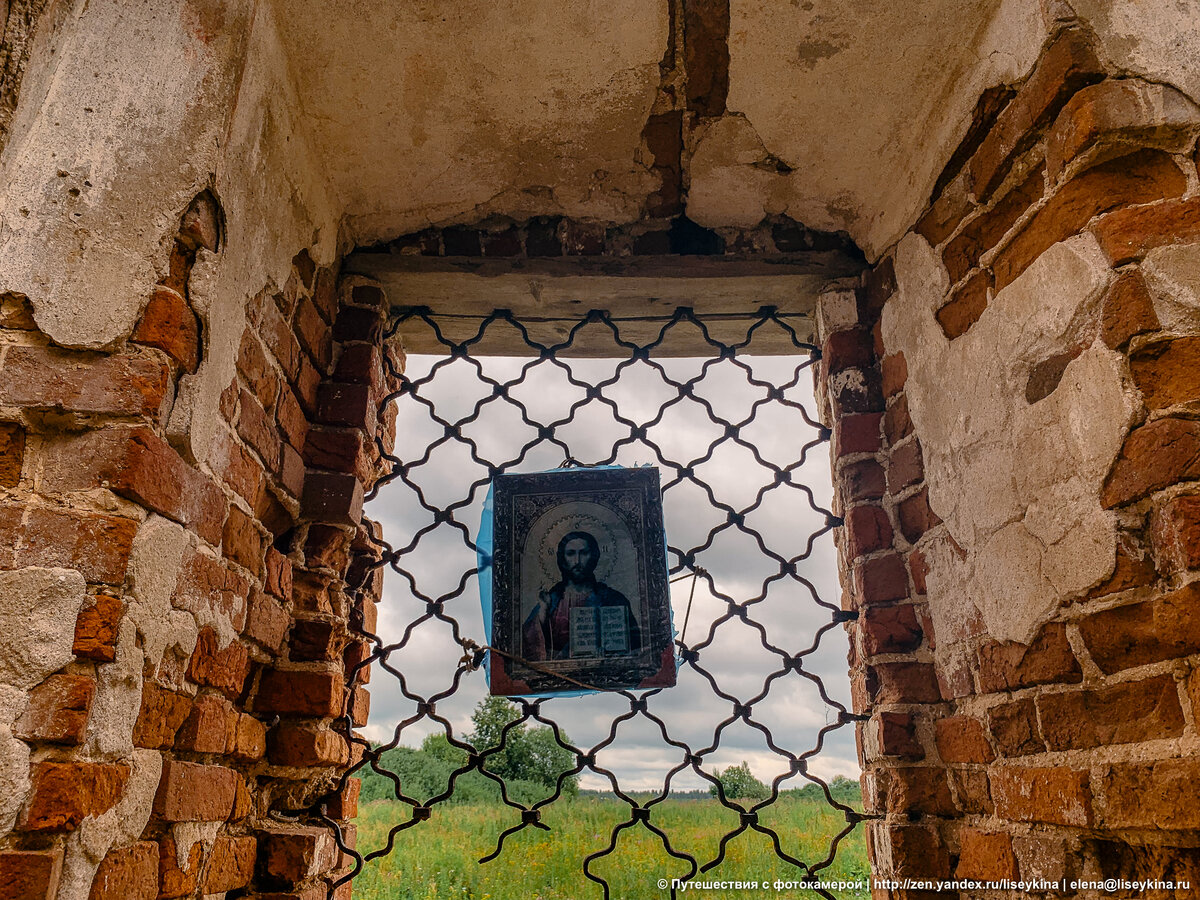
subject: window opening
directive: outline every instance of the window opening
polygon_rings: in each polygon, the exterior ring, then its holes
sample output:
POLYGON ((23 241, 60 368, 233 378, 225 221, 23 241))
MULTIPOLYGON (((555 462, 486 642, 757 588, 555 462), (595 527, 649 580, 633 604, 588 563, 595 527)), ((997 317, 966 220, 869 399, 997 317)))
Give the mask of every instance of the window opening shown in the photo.
POLYGON ((352 615, 351 630, 371 642, 371 656, 346 674, 351 685, 362 666, 373 665, 373 718, 396 722, 358 736, 346 716, 334 723, 361 755, 346 775, 386 783, 392 801, 379 846, 355 848, 328 818, 353 868, 330 887, 330 894, 463 794, 484 785, 499 792, 494 836, 479 862, 499 859, 534 830, 553 832, 574 781, 615 798, 584 846, 575 846, 579 869, 603 897, 675 895, 680 880, 763 881, 760 868, 736 869, 751 844, 776 859, 775 880, 802 884, 821 897, 866 896, 810 884, 832 878, 867 879, 860 831, 850 843, 860 863, 842 866, 837 853, 864 817, 842 782, 831 787, 838 760, 853 760, 853 715, 846 705, 844 642, 828 635, 854 616, 826 598, 838 592, 830 531, 842 523, 829 510, 828 431, 814 416, 810 369, 820 352, 797 333, 798 317, 763 306, 757 313, 697 315, 688 307, 663 315, 616 318, 599 309, 561 323, 561 341, 541 342, 508 310, 472 317, 436 317, 426 307, 397 310, 385 340, 420 328, 445 348, 445 356, 410 356, 402 373, 385 353, 385 364, 401 386, 382 403, 397 405, 396 452, 378 447, 392 468, 369 495, 371 515, 384 524, 384 599, 375 633, 352 615), (474 539, 489 481, 499 472, 614 464, 656 464, 661 475, 679 669, 676 688, 518 701, 515 721, 498 729, 498 744, 474 747, 464 724, 473 704, 486 693, 474 539), (556 753, 562 772, 534 794, 492 770, 532 727, 540 727, 543 754, 556 753), (436 786, 409 783, 391 768, 396 748, 428 734, 449 762, 436 786), (691 789, 715 793, 703 834, 691 834, 671 808, 672 796, 691 789), (806 785, 823 800, 823 825, 797 826, 778 813, 806 785), (634 831, 656 844, 656 868, 622 859, 634 831), (792 355, 757 356, 765 335, 774 349, 783 335, 792 355), (530 357, 492 356, 493 347, 509 353, 518 340, 530 357))

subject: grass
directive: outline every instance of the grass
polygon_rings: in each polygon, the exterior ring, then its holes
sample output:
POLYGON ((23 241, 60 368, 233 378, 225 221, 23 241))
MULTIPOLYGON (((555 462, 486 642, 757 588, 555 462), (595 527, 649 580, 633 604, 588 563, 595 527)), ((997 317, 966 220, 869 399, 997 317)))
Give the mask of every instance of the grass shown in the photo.
MULTIPOLYGON (((355 881, 355 900, 600 900, 603 889, 582 874, 583 858, 608 846, 613 826, 629 820, 629 806, 615 798, 584 794, 572 800, 561 799, 541 816, 551 831, 528 828, 508 838, 498 859, 481 866, 477 861, 494 850, 499 832, 521 821, 518 811, 488 802, 434 808, 430 819, 398 834, 392 853, 368 864, 355 881)), ((670 897, 670 891, 658 887, 658 880, 685 877, 688 864, 670 857, 657 836, 640 824, 621 831, 614 853, 592 864, 591 871, 609 881, 612 900, 670 897)), ((826 858, 832 837, 846 826, 842 814, 818 800, 783 793, 777 802, 760 813, 760 823, 778 832, 784 851, 811 864, 826 858)), ((738 816, 710 799, 671 799, 654 806, 650 822, 667 833, 674 849, 692 854, 701 865, 716 856, 721 837, 739 826, 738 816)), ((715 869, 693 876, 698 881, 797 881, 801 871, 776 856, 768 836, 748 830, 727 844, 724 861, 715 869)), ((409 819, 409 806, 387 800, 363 805, 358 820, 358 849, 362 854, 385 845, 388 828, 409 819)), ((823 880, 865 881, 869 872, 861 826, 842 841, 835 862, 819 874, 823 880)), ((764 890, 680 890, 678 897, 699 894, 707 898, 784 897, 817 897, 814 893, 794 887, 777 891, 772 884, 764 890)), ((865 898, 870 891, 831 891, 838 898, 865 898)))

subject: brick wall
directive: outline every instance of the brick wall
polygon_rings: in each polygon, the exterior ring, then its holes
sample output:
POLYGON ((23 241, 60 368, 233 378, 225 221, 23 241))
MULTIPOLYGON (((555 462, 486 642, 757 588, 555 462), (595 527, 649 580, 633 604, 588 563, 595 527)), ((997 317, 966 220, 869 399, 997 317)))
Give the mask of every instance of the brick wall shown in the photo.
POLYGON ((364 724, 369 698, 361 682, 346 688, 345 670, 365 655, 347 633, 350 620, 371 629, 380 582, 365 575, 379 552, 375 527, 362 517, 363 495, 379 474, 379 440, 389 450, 393 421, 378 421, 379 401, 388 388, 381 361, 386 301, 381 291, 360 279, 339 281, 336 268, 320 267, 301 249, 285 284, 248 299, 234 376, 221 395, 219 427, 206 458, 190 458, 165 429, 180 378, 210 364, 207 326, 189 302, 190 271, 198 253, 220 253, 220 214, 214 197, 204 192, 184 214, 166 279, 150 294, 133 334, 109 352, 80 352, 54 346, 37 327, 25 298, 5 293, 0 304, 0 628, 0 784, 0 895, 24 900, 194 897, 246 890, 274 898, 324 896, 324 880, 342 869, 332 832, 299 814, 324 800, 331 817, 353 817, 357 782, 328 797, 335 773, 348 762, 347 723, 364 724))
MULTIPOLYGON (((1083 29, 1069 26, 1053 35, 1025 83, 985 95, 967 139, 913 232, 855 286, 831 291, 822 298, 823 355, 818 389, 832 428, 845 606, 859 616, 848 626, 854 709, 868 716, 858 734, 873 863, 879 876, 981 879, 1190 878, 1193 892, 1150 891, 1129 896, 1190 896, 1200 890, 1199 691, 1200 509, 1200 323, 1187 279, 1166 277, 1200 260, 1200 183, 1197 178, 1198 109, 1177 90, 1106 72, 1083 29), (986 533, 962 509, 1000 505, 997 484, 1045 486, 1041 501, 1056 503, 1072 472, 1038 472, 1058 464, 1035 440, 1016 444, 1027 419, 1061 388, 1057 419, 1077 431, 1114 422, 1116 443, 1090 448, 1100 459, 1100 477, 1078 489, 1095 544, 1054 557, 1049 541, 1033 575, 1017 553, 984 575, 986 533), (985 341, 1021 296, 1034 297, 1033 309, 1053 306, 1055 286, 1085 283, 1059 336, 1026 359, 1019 320, 1010 345, 985 341), (990 633, 1014 619, 1004 607, 1040 609, 1022 641, 990 633), (1118 387, 1101 398, 1097 379, 1081 378, 1084 358, 1112 367, 1118 387), (1017 378, 1018 393, 997 407, 979 386, 1017 378), (951 422, 939 421, 930 387, 943 391, 942 410, 962 410, 951 422), (1066 246, 1088 262, 1068 280, 1066 246), (979 423, 994 408, 1013 412, 1005 423, 979 423), (980 379, 964 389, 956 372, 980 379)), ((1038 499, 1017 510, 1031 529, 1038 499)), ((877 897, 935 896, 917 891, 879 891, 877 897)), ((973 896, 1032 896, 1020 891, 983 891, 973 896)), ((1105 897, 1102 892, 1068 889, 1062 895, 1105 897)))

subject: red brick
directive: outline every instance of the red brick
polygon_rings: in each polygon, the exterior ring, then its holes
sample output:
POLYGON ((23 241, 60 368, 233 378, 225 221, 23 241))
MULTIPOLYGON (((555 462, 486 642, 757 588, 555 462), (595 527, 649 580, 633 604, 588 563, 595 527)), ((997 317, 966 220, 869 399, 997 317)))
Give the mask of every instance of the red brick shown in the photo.
POLYGON ((243 334, 237 361, 237 369, 249 391, 255 396, 264 409, 270 408, 278 396, 280 388, 280 380, 262 346, 252 330, 248 327, 243 334))
MULTIPOLYGON (((344 669, 348 676, 360 665, 369 659, 372 654, 371 644, 366 641, 351 640, 346 643, 343 653, 343 659, 344 669)), ((370 679, 370 666, 368 665, 356 671, 356 681, 367 683, 370 679)))
POLYGON ((1002 756, 1009 757, 1022 756, 1044 752, 1046 748, 1038 725, 1036 708, 1032 698, 1025 698, 1020 700, 991 707, 988 711, 989 728, 995 744, 1002 756))
POLYGON ((873 321, 878 318, 888 300, 894 293, 897 286, 893 258, 887 255, 873 267, 863 273, 863 288, 859 293, 859 320, 865 322, 873 321))
POLYGON ((268 304, 259 325, 259 333, 265 345, 269 347, 289 380, 295 379, 300 369, 302 355, 299 343, 291 328, 273 304, 268 304))
POLYGON ((1159 341, 1141 346, 1130 358, 1131 373, 1148 409, 1155 410, 1186 403, 1200 401, 1200 335, 1159 341))
POLYGON ((124 605, 120 598, 103 593, 92 596, 92 603, 81 610, 76 623, 72 652, 77 656, 109 663, 115 659, 115 648, 119 623, 124 611, 124 605))
POLYGON ((279 482, 283 489, 294 499, 299 499, 303 494, 304 482, 306 478, 306 467, 300 454, 287 442, 281 445, 281 452, 278 473, 279 482))
POLYGON ((32 306, 25 295, 8 292, 0 292, 0 329, 34 331, 38 330, 32 306))
POLYGON ((235 506, 231 506, 223 529, 222 552, 225 557, 241 565, 258 577, 263 571, 263 558, 266 542, 255 521, 235 506))
POLYGON ((889 548, 892 540, 892 529, 886 513, 882 509, 872 506, 855 506, 846 511, 845 526, 850 558, 855 559, 870 553, 889 548))
MULTIPOLYGON (((254 515, 274 538, 279 538, 294 527, 297 521, 285 506, 281 503, 273 490, 266 490, 260 497, 259 503, 254 507, 254 515)), ((283 445, 287 449, 290 453, 290 447, 283 445)))
POLYGON ((895 554, 865 560, 858 565, 855 571, 855 583, 857 587, 857 596, 861 605, 868 606, 907 598, 909 589, 907 572, 901 557, 895 554))
MULTIPOLYGON (((894 868, 891 874, 900 878, 931 879, 946 878, 949 874, 949 858, 948 853, 935 828, 921 825, 899 825, 872 822, 868 836, 875 849, 876 858, 892 859, 894 868)), ((904 900, 919 900, 915 897, 905 897, 904 900)), ((897 894, 896 900, 902 900, 897 894)))
POLYGON ((858 628, 862 634, 864 651, 867 656, 882 654, 911 652, 922 644, 923 634, 913 606, 907 604, 899 606, 868 607, 862 611, 858 628))
POLYGON ((316 421, 326 425, 348 427, 358 429, 368 434, 374 433, 376 429, 377 402, 370 385, 351 383, 323 382, 318 390, 316 421))
POLYGON ((1152 518, 1155 552, 1165 570, 1191 569, 1200 567, 1200 496, 1178 496, 1166 501, 1152 518))
POLYGON ((936 743, 941 760, 946 763, 989 763, 995 759, 995 754, 987 739, 983 726, 978 720, 967 716, 952 716, 938 720, 935 724, 936 743))
POLYGON ((333 623, 320 620, 297 620, 292 626, 289 657, 294 661, 329 661, 336 658, 340 648, 337 641, 338 633, 333 623))
POLYGON ((332 336, 330 328, 322 318, 314 304, 306 298, 302 298, 297 306, 294 320, 296 336, 299 340, 300 345, 311 357, 320 371, 327 372, 332 359, 332 336))
POLYGON ((1037 701, 1049 750, 1072 750, 1179 737, 1184 731, 1184 719, 1174 678, 1169 674, 1158 677, 1094 690, 1040 695, 1037 701))
POLYGON ((316 269, 316 265, 307 249, 303 249, 296 254, 292 261, 293 268, 302 283, 306 289, 311 289, 313 285, 316 269))
POLYGON ((311 472, 306 477, 302 502, 302 510, 305 517, 319 523, 339 525, 356 525, 361 518, 364 492, 361 482, 350 474, 311 472))
POLYGON ((1161 327, 1144 279, 1138 270, 1122 272, 1107 292, 1102 302, 1101 325, 1101 338, 1111 349, 1122 349, 1132 337, 1141 334, 1156 331, 1161 327))
POLYGON ((164 758, 162 774, 154 803, 154 812, 167 822, 194 821, 225 821, 233 810, 239 776, 231 769, 215 765, 207 765, 164 758))
POLYGON ((0 405, 100 414, 158 417, 170 385, 171 369, 162 359, 125 354, 111 355, 58 350, 44 347, 13 346, 8 349, 0 374, 0 405))
POLYGON ((268 669, 263 672, 255 702, 255 710, 290 715, 302 715, 320 717, 341 716, 343 709, 344 686, 340 674, 330 671, 268 669))
POLYGON ((981 690, 985 693, 1017 689, 1034 685, 1056 683, 1079 683, 1082 679, 1081 670, 1068 642, 1064 624, 1050 623, 1042 627, 1029 645, 1012 642, 988 642, 979 647, 979 675, 981 690))
POLYGON ((175 749, 201 753, 225 753, 230 743, 231 726, 236 728, 236 714, 228 702, 212 695, 200 695, 192 704, 190 713, 178 732, 175 742, 175 749))
POLYGON ((257 847, 257 840, 254 836, 234 837, 219 834, 210 852, 200 890, 205 896, 234 890, 248 886, 253 878, 257 847))
POLYGON ((21 426, 14 423, 0 422, 0 488, 9 487, 16 487, 19 483, 22 470, 25 442, 25 431, 21 426))
POLYGON ((119 799, 129 775, 129 767, 124 765, 81 762, 47 762, 35 763, 32 773, 33 786, 17 829, 25 831, 57 831, 74 830, 87 816, 98 816, 112 808, 119 799))
POLYGON ((1186 178, 1170 157, 1159 151, 1145 150, 1097 166, 1065 184, 1027 224, 995 260, 992 267, 998 292, 1012 282, 1038 257, 1052 245, 1082 231, 1089 221, 1097 215, 1126 206, 1179 196, 1186 188, 1186 178))
POLYGON ((246 624, 243 634, 273 652, 278 653, 282 648, 283 641, 291 618, 281 605, 263 592, 255 591, 250 600, 246 624))
POLYGON ((24 526, 22 544, 15 551, 14 561, 16 566, 58 566, 80 570, 87 582, 120 584, 124 579, 133 538, 139 524, 133 519, 54 508, 34 507, 29 509, 24 526))
POLYGON ((77 745, 82 742, 96 686, 94 677, 82 675, 56 674, 49 677, 30 692, 28 708, 13 726, 13 735, 24 740, 77 745))
POLYGON ((942 699, 932 664, 917 662, 886 662, 871 666, 877 678, 877 685, 872 699, 878 704, 901 703, 936 703, 942 699))
POLYGON ((923 553, 919 550, 913 550, 908 557, 908 565, 912 580, 913 588, 916 594, 921 595, 926 594, 926 579, 929 572, 929 566, 923 553))
POLYGON ((1041 55, 1033 72, 1021 87, 1016 96, 1002 111, 969 164, 975 196, 986 199, 998 187, 1012 167, 1013 161, 1033 143, 1040 129, 1052 120, 1077 90, 1102 79, 1104 71, 1082 29, 1071 28, 1062 32, 1041 55))
POLYGON ((1173 483, 1200 478, 1200 422, 1175 418, 1163 418, 1148 423, 1130 432, 1101 492, 1101 502, 1107 508, 1123 505, 1137 500, 1173 483))
POLYGON ((275 828, 258 832, 260 868, 267 881, 276 884, 293 885, 308 878, 331 870, 337 862, 338 851, 330 832, 316 827, 293 826, 275 828))
POLYGON ((342 348, 334 372, 334 377, 336 381, 381 385, 383 380, 383 366, 379 348, 372 344, 350 344, 342 348))
POLYGON ((347 778, 344 787, 330 795, 325 803, 326 813, 329 817, 338 820, 347 820, 355 818, 358 813, 358 805, 361 788, 361 778, 347 778))
POLYGON ((204 847, 203 841, 196 841, 189 850, 188 859, 179 860, 175 841, 168 833, 159 838, 159 864, 160 898, 192 897, 196 891, 204 847))
POLYGON ((214 545, 218 543, 226 509, 225 495, 213 482, 186 463, 170 445, 147 427, 103 429, 55 443, 47 453, 43 488, 50 491, 84 490, 102 485, 194 530, 201 537, 214 545))
POLYGON ((867 368, 872 366, 875 361, 870 331, 860 327, 834 332, 826 338, 822 352, 822 363, 825 373, 831 376, 850 368, 867 368))
POLYGON ((1095 224, 1093 230, 1102 248, 1114 266, 1137 260, 1156 247, 1200 242, 1200 198, 1189 198, 1111 212, 1095 224))
POLYGON ((308 529, 305 545, 305 564, 310 568, 329 568, 340 574, 344 572, 349 562, 350 535, 345 529, 327 525, 313 524, 308 529))
POLYGON ((62 854, 60 850, 24 851, 7 850, 0 852, 0 895, 10 900, 53 900, 57 895, 61 870, 62 854))
POLYGON ((262 465, 244 448, 229 435, 222 430, 210 461, 214 471, 223 482, 252 506, 257 502, 264 488, 264 470, 262 465))
POLYGON ((334 341, 351 342, 356 341, 375 346, 380 340, 383 333, 384 323, 379 310, 360 307, 346 306, 339 310, 333 332, 334 341))
POLYGON ((849 415, 867 413, 882 413, 885 407, 881 385, 881 377, 877 367, 864 370, 849 370, 830 379, 827 386, 835 420, 843 419, 849 415))
POLYGON ((964 184, 966 179, 956 178, 941 191, 926 212, 918 221, 914 230, 928 241, 931 247, 936 247, 954 233, 960 223, 975 207, 964 184))
POLYGON ((1131 538, 1119 535, 1114 569, 1109 578, 1088 592, 1088 598, 1095 598, 1121 592, 1136 587, 1148 585, 1156 580, 1157 576, 1154 561, 1149 554, 1138 550, 1131 538))
POLYGON ((874 460, 867 459, 846 464, 840 468, 839 485, 847 502, 852 502, 883 498, 885 491, 885 476, 882 466, 874 460))
POLYGON ((328 429, 322 428, 309 431, 304 449, 304 459, 309 465, 317 468, 349 473, 359 476, 360 480, 367 481, 373 469, 361 431, 348 429, 328 429))
POLYGON ((1020 185, 1012 190, 990 210, 973 219, 943 250, 943 260, 948 271, 951 283, 957 283, 972 269, 976 267, 981 256, 991 249, 997 246, 1021 216, 1041 199, 1045 188, 1045 167, 1039 167, 1020 185))
POLYGON ((882 755, 910 761, 918 761, 925 758, 925 751, 916 734, 915 720, 910 714, 884 711, 873 717, 871 724, 876 731, 879 749, 882 755))
POLYGON ((262 722, 250 715, 243 714, 238 716, 234 732, 234 741, 231 753, 237 758, 248 761, 260 759, 266 754, 266 727, 262 722))
POLYGON ((1015 880, 1018 876, 1018 865, 1013 849, 1011 836, 1004 833, 990 833, 971 828, 966 828, 959 832, 960 844, 959 861, 954 873, 954 878, 997 882, 1005 880, 1015 880))
POLYGON ((1103 768, 1099 777, 1097 810, 1100 823, 1109 828, 1151 828, 1161 830, 1195 830, 1200 827, 1200 793, 1195 789, 1200 777, 1200 761, 1191 758, 1127 764, 1115 763, 1103 768))
POLYGON ((133 732, 133 742, 135 746, 150 749, 170 748, 174 743, 178 731, 188 717, 192 703, 190 698, 164 689, 149 681, 145 681, 143 685, 140 711, 133 732))
POLYGON ((890 773, 888 792, 888 814, 912 817, 920 815, 943 816, 955 816, 957 810, 950 792, 945 771, 941 767, 920 766, 893 768, 890 773))
POLYGON ((344 765, 349 757, 347 744, 343 736, 329 729, 312 729, 290 725, 278 725, 267 735, 267 759, 274 765, 295 767, 336 766, 344 765))
POLYGON ((835 422, 834 433, 835 456, 840 457, 853 453, 875 453, 882 447, 881 427, 882 413, 867 413, 843 416, 835 422))
POLYGON ((319 387, 322 379, 320 374, 306 355, 301 354, 297 372, 290 382, 304 411, 311 418, 316 416, 319 387))
POLYGON ((992 801, 986 771, 979 769, 959 769, 950 769, 948 775, 959 810, 969 815, 982 815, 989 816, 994 813, 994 805, 992 801))
POLYGON ((1080 827, 1090 827, 1093 820, 1088 772, 1062 768, 995 767, 990 772, 990 786, 998 817, 1015 821, 1044 823, 1080 827))
POLYGON ((897 493, 904 488, 922 481, 924 477, 922 456, 919 442, 915 439, 893 450, 889 457, 887 472, 888 489, 890 493, 897 493))
POLYGON ((1200 582, 1193 582, 1161 598, 1098 612, 1078 621, 1079 629, 1089 653, 1101 670, 1108 674, 1149 663, 1186 657, 1200 651, 1200 582))
POLYGON ((1159 146, 1175 150, 1191 142, 1197 122, 1192 102, 1173 88, 1149 84, 1135 79, 1111 79, 1082 89, 1065 105, 1047 134, 1046 155, 1051 178, 1055 179, 1072 160, 1096 146, 1159 146))
POLYGON ((362 727, 366 725, 369 717, 370 699, 370 692, 362 686, 357 686, 351 691, 348 705, 350 718, 355 727, 362 727))
POLYGON ((232 570, 221 560, 199 552, 189 552, 184 558, 180 568, 172 601, 177 608, 203 615, 218 614, 228 619, 236 630, 244 626, 250 585, 248 580, 232 570))
POLYGON ((111 850, 100 864, 93 881, 89 900, 154 900, 158 897, 159 855, 158 844, 146 840, 130 846, 111 850))
POLYGON ((200 323, 195 313, 181 295, 170 288, 159 286, 154 291, 131 338, 132 341, 162 350, 187 372, 196 372, 200 359, 200 323))
POLYGON ((214 687, 231 700, 236 700, 242 692, 250 667, 247 648, 239 640, 233 640, 224 648, 219 648, 219 639, 215 630, 206 626, 200 630, 196 646, 188 665, 188 678, 199 684, 214 687))
POLYGON ((980 317, 987 308, 994 281, 991 271, 986 269, 978 272, 960 286, 954 290, 949 299, 936 313, 936 318, 946 337, 952 340, 966 333, 980 317))
POLYGON ((303 411, 292 390, 288 387, 284 387, 281 391, 277 405, 276 414, 283 437, 294 448, 298 451, 304 449, 308 426, 308 422, 303 411))
POLYGON ((272 595, 285 602, 291 600, 293 578, 292 571, 292 565, 289 559, 273 547, 268 546, 266 553, 266 567, 265 588, 272 595))
MULTIPOLYGON (((908 542, 915 543, 929 530, 941 524, 942 520, 932 510, 929 504, 927 488, 922 490, 900 502, 896 508, 896 514, 899 521, 900 531, 908 542)), ((908 476, 912 474, 912 466, 909 466, 908 476)))
POLYGON ((240 397, 240 409, 236 428, 238 434, 259 456, 266 468, 273 471, 278 468, 281 440, 276 430, 273 420, 266 414, 258 400, 246 390, 242 390, 240 397))
POLYGON ((906 359, 902 351, 883 357, 881 364, 881 380, 883 393, 887 397, 893 397, 903 389, 906 382, 908 373, 906 359))
POLYGON ((337 275, 334 269, 326 267, 317 270, 312 298, 314 305, 327 322, 332 322, 336 315, 338 307, 337 284, 337 275))

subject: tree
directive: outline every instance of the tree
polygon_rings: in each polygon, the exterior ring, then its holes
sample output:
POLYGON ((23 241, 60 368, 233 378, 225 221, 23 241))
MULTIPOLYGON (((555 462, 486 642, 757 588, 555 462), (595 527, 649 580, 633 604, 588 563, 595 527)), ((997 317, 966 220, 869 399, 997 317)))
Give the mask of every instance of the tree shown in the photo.
MULTIPOLYGON (((522 723, 509 729, 504 739, 504 749, 488 757, 484 769, 507 780, 522 780, 553 788, 561 774, 576 767, 573 754, 556 742, 552 729, 545 726, 530 728, 522 723)), ((480 753, 500 745, 504 728, 520 717, 514 704, 502 697, 488 696, 478 704, 472 715, 473 730, 466 738, 480 753)), ((564 782, 564 794, 573 795, 578 792, 578 776, 573 776, 564 782)), ((569 737, 560 731, 563 741, 569 743, 569 737)), ((446 743, 449 750, 455 749, 446 743)))
MULTIPOLYGON (((740 766, 731 766, 722 771, 717 769, 714 774, 720 782, 727 800, 743 799, 761 799, 768 796, 769 791, 765 784, 751 773, 747 762, 743 760, 740 766)), ((717 787, 713 784, 710 788, 710 793, 714 796, 718 795, 717 787)))

